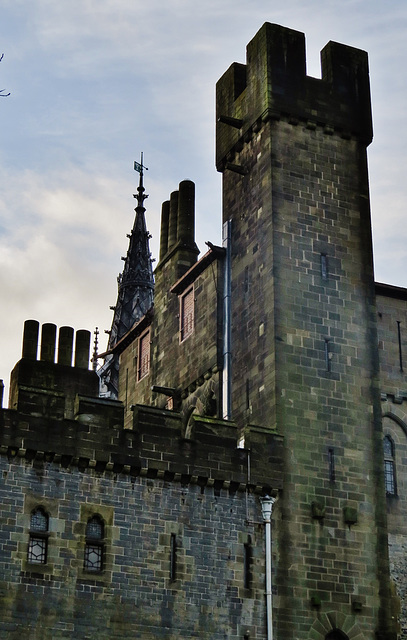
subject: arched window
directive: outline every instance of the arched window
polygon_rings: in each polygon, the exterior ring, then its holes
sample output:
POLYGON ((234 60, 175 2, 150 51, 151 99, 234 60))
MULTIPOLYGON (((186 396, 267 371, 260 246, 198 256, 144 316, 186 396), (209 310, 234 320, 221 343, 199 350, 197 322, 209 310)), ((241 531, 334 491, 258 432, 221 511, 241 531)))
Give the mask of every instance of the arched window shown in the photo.
POLYGON ((88 520, 86 528, 85 539, 84 570, 91 572, 101 572, 103 569, 104 535, 104 524, 102 519, 99 515, 94 515, 88 520))
POLYGON ((396 495, 396 482, 395 471, 394 448, 394 442, 390 436, 386 435, 383 440, 384 460, 385 483, 386 495, 396 495))
POLYGON ((38 507, 32 511, 30 518, 29 543, 28 546, 28 555, 27 559, 29 563, 38 564, 46 564, 47 560, 48 541, 49 531, 49 519, 47 514, 42 507, 38 507))

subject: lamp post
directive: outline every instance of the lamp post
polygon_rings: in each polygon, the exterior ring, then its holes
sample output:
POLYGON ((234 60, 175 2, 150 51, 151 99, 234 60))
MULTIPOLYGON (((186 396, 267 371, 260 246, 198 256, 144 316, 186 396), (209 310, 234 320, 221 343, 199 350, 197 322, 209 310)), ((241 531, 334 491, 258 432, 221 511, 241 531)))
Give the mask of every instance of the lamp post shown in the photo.
POLYGON ((267 621, 267 636, 268 640, 273 640, 272 600, 272 568, 271 545, 271 521, 272 511, 276 498, 265 496, 261 501, 262 515, 265 526, 266 567, 266 599, 267 621))

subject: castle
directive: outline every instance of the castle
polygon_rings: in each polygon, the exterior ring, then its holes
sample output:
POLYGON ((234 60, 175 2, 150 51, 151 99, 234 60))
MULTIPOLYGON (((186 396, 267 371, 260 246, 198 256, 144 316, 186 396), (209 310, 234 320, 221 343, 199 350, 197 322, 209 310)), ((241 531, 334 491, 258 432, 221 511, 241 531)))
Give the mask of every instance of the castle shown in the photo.
POLYGON ((143 163, 136 166, 140 174, 135 221, 124 266, 108 345, 99 373, 89 369, 90 333, 71 329, 47 324, 25 323, 22 356, 11 375, 9 408, 0 410, 0 634, 6 640, 21 637, 51 639, 199 638, 205 640, 374 640, 407 639, 407 391, 404 374, 406 360, 407 290, 374 282, 366 148, 373 139, 367 54, 332 41, 322 50, 322 80, 306 76, 304 34, 266 22, 248 45, 246 64, 233 63, 217 83, 216 167, 223 175, 223 246, 212 245, 200 259, 194 236, 194 183, 185 179, 162 206, 159 261, 153 279, 145 220, 143 163))

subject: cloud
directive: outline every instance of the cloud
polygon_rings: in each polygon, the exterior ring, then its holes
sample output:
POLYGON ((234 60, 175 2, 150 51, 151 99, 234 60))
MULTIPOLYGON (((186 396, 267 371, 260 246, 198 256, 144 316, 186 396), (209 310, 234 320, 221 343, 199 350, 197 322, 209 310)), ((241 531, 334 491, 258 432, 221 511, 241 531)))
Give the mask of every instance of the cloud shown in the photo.
POLYGON ((268 0, 208 0, 204 3, 191 0, 98 0, 31 0, 2 0, 0 39, 6 55, 0 67, 0 84, 12 92, 10 99, 1 100, 2 142, 0 149, 0 291, 6 307, 1 320, 1 375, 5 377, 19 355, 22 323, 28 317, 86 328, 108 328, 112 319, 108 306, 116 300, 116 277, 122 266, 120 256, 125 254, 132 221, 137 177, 131 170, 132 163, 143 149, 147 166, 147 223, 153 236, 152 251, 157 256, 161 204, 186 176, 196 182, 198 246, 205 250, 204 241, 220 242, 221 177, 214 169, 214 84, 233 61, 245 62, 245 46, 266 19, 306 32, 308 73, 320 75, 319 51, 329 39, 369 50, 376 138, 369 152, 377 271, 381 279, 404 285, 405 251, 400 238, 403 225, 406 80, 400 71, 406 53, 405 34, 407 6, 398 0, 388 9, 386 3, 362 0, 323 0, 272 2, 268 0))
MULTIPOLYGON (((41 321, 90 328, 102 324, 102 329, 109 328, 112 315, 107 304, 114 304, 116 297, 115 277, 121 269, 120 255, 125 255, 128 241, 125 234, 131 230, 134 214, 131 194, 133 185, 119 178, 108 178, 72 167, 62 172, 49 173, 46 178, 42 175, 27 171, 20 175, 7 175, 0 199, 0 291, 6 308, 2 320, 2 363, 0 375, 6 378, 20 351, 20 329, 28 316, 41 321)), ((159 219, 155 219, 153 226, 157 229, 159 219)))

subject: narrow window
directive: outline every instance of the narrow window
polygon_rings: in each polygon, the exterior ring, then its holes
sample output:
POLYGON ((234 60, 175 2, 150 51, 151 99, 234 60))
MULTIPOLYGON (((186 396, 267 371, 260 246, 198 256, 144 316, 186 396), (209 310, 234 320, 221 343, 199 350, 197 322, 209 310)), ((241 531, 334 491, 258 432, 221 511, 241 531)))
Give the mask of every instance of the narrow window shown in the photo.
POLYGON ((170 581, 175 581, 177 572, 177 545, 176 534, 172 532, 170 542, 170 581))
POLYGON ((385 486, 387 496, 388 495, 396 495, 396 484, 395 471, 394 448, 394 444, 390 436, 385 436, 383 441, 384 455, 385 486))
POLYGON ((103 568, 104 534, 104 524, 102 519, 97 515, 90 517, 87 523, 85 537, 84 569, 89 572, 101 572, 103 568))
POLYGON ((244 552, 243 559, 244 563, 243 568, 243 574, 244 588, 249 589, 251 588, 251 570, 252 554, 252 550, 250 542, 244 543, 244 552))
POLYGON ((248 266, 245 267, 244 286, 244 291, 246 294, 249 290, 249 270, 248 266))
POLYGON ((28 553, 28 562, 35 564, 46 564, 47 560, 48 534, 49 536, 48 527, 49 522, 48 515, 40 506, 31 513, 30 522, 28 553))
POLYGON ((326 371, 329 372, 331 371, 331 365, 332 353, 330 350, 330 341, 329 339, 325 339, 324 349, 325 359, 325 363, 326 371))
POLYGON ((180 313, 180 336, 181 342, 188 338, 193 332, 194 328, 194 291, 192 287, 182 296, 180 302, 181 306, 180 313))
POLYGON ((403 364, 402 351, 401 332, 401 322, 397 320, 398 334, 399 356, 399 361, 400 371, 403 372, 403 364))
POLYGON ((327 254, 321 254, 320 256, 320 260, 321 276, 323 280, 327 280, 328 276, 327 254))
POLYGON ((138 360, 138 381, 139 381, 149 374, 150 366, 150 332, 148 331, 139 337, 138 360))
POLYGON ((330 482, 335 482, 335 464, 334 449, 329 447, 328 452, 328 456, 329 474, 329 478, 330 482))

